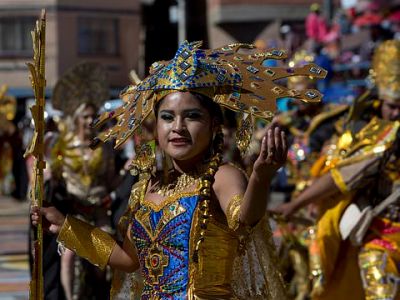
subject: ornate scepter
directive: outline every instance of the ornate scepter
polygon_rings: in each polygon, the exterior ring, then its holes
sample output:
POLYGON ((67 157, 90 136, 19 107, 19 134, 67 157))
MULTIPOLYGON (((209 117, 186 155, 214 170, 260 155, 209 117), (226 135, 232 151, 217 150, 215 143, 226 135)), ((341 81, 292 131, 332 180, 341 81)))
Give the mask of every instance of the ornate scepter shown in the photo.
MULTIPOLYGON (((45 10, 42 10, 40 19, 36 23, 35 29, 31 31, 33 42, 33 51, 34 49, 33 63, 27 63, 30 73, 30 78, 36 100, 34 105, 30 108, 34 122, 35 131, 30 145, 27 149, 25 155, 33 155, 35 158, 35 163, 33 168, 34 180, 30 191, 31 201, 32 205, 42 207, 44 186, 43 183, 43 171, 46 165, 44 159, 44 130, 45 126, 44 117, 45 95, 45 37, 46 17, 45 10)), ((44 300, 43 285, 43 270, 42 266, 43 250, 43 237, 42 218, 40 217, 36 230, 34 245, 34 261, 30 286, 30 300, 44 300)))

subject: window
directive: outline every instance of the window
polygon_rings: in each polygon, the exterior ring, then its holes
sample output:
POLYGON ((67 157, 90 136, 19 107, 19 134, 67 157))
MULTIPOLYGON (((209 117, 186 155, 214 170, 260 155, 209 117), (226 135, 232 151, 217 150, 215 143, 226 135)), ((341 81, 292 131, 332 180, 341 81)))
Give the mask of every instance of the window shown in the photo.
POLYGON ((18 16, 20 17, 0 17, 0 56, 16 56, 29 57, 33 55, 31 31, 35 29, 34 28, 36 19, 35 17, 18 16))
POLYGON ((78 54, 83 55, 106 55, 115 56, 119 54, 119 26, 118 19, 91 17, 82 17, 78 19, 78 54))

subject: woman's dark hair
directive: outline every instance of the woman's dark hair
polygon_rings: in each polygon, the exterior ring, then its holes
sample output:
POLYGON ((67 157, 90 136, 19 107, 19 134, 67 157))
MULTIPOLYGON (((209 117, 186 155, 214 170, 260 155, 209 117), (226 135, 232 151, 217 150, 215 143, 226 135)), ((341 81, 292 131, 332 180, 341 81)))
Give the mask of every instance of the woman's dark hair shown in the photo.
MULTIPOLYGON (((219 105, 216 103, 210 98, 202 94, 191 91, 190 92, 199 102, 209 113, 212 118, 216 118, 219 124, 223 124, 223 116, 222 111, 219 105)), ((162 100, 156 104, 154 110, 156 118, 157 117, 160 105, 161 105, 162 100)))

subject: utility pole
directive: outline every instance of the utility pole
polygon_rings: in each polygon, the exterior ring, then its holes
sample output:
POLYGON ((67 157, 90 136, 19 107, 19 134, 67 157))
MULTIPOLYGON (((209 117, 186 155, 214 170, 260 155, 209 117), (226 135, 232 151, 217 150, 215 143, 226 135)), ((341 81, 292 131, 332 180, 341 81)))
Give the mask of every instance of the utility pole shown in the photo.
POLYGON ((333 12, 334 8, 333 1, 331 0, 323 0, 323 12, 325 16, 325 19, 331 24, 333 16, 333 12))
POLYGON ((178 7, 178 45, 180 45, 183 41, 187 39, 186 24, 187 24, 186 15, 187 17, 186 10, 186 0, 177 0, 178 7))
POLYGON ((207 14, 208 16, 207 9, 207 0, 193 0, 186 2, 186 39, 189 41, 203 41, 202 45, 205 49, 209 47, 208 42, 208 29, 207 14))

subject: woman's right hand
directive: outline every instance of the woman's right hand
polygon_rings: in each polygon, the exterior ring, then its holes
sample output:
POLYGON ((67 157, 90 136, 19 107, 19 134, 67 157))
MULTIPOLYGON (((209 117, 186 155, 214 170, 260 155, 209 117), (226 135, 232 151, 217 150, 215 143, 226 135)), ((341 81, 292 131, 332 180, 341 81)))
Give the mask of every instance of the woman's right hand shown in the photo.
POLYGON ((40 208, 36 206, 33 206, 31 210, 31 215, 32 225, 36 227, 38 223, 40 214, 42 217, 42 223, 43 229, 50 232, 54 234, 58 234, 65 220, 65 216, 59 211, 54 207, 44 207, 40 208))
POLYGON ((281 215, 283 218, 287 219, 291 217, 297 210, 297 209, 293 201, 291 202, 282 204, 276 207, 268 209, 270 212, 281 215))

